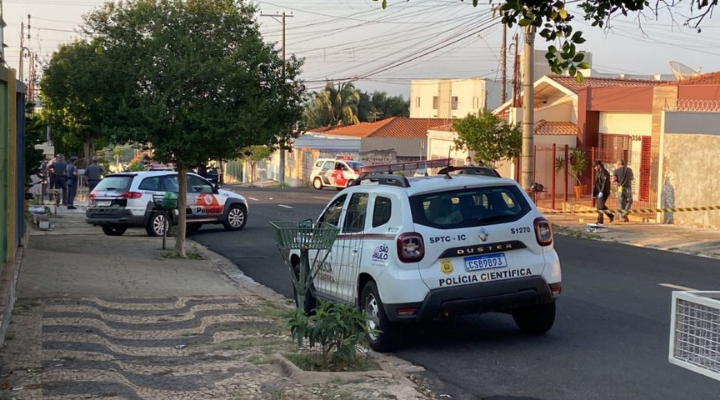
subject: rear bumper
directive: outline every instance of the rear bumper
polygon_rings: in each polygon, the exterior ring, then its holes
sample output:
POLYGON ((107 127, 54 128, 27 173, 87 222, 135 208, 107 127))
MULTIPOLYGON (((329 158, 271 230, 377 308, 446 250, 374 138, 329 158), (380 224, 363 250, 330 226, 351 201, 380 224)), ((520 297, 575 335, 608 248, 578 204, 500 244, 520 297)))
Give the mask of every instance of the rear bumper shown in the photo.
POLYGON ((124 208, 102 208, 92 207, 87 209, 86 214, 86 223, 94 225, 112 225, 130 227, 143 227, 145 220, 144 215, 134 215, 131 211, 124 208))
MULTIPOLYGON (((429 292, 422 302, 399 304, 384 304, 384 310, 387 317, 392 321, 412 322, 434 320, 447 314, 456 315, 483 312, 505 312, 524 307, 549 303, 555 300, 549 285, 542 277, 538 276, 527 277, 491 282, 471 284, 453 287, 435 289, 429 292), (414 313, 401 315, 396 311, 400 310, 417 309, 414 313)), ((557 283, 552 286, 561 285, 557 283)))

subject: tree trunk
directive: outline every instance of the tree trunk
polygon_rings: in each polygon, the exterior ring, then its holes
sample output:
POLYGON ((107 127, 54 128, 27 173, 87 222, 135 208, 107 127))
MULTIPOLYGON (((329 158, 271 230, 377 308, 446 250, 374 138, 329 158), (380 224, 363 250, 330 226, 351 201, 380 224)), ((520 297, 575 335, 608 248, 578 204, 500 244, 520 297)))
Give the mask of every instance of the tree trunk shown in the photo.
POLYGON ((179 186, 178 203, 178 209, 179 213, 175 246, 174 250, 177 255, 184 258, 187 258, 185 250, 186 221, 187 197, 187 168, 178 166, 178 182, 179 186))
POLYGON ((82 162, 80 162, 78 167, 87 168, 87 167, 90 163, 90 161, 94 155, 94 146, 90 138, 83 144, 83 148, 84 154, 82 160, 82 162))

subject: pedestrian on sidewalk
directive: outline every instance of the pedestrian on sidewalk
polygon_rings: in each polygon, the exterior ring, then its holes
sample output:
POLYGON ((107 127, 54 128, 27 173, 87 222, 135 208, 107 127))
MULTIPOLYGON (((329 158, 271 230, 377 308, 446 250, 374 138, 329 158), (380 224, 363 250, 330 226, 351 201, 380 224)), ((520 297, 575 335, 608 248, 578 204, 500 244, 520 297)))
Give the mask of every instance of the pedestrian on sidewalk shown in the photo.
POLYGON ((103 167, 100 164, 99 166, 97 157, 93 157, 91 165, 89 165, 87 169, 88 183, 88 188, 89 192, 92 192, 102 178, 101 177, 105 172, 103 167))
POLYGON ((62 190, 61 196, 62 204, 66 206, 67 196, 67 186, 66 188, 67 180, 67 170, 68 164, 62 154, 58 154, 56 160, 52 163, 51 169, 55 177, 55 185, 54 189, 58 189, 62 190))
MULTIPOLYGON (((620 159, 616 163, 616 168, 613 174, 613 180, 617 185, 618 208, 621 210, 625 210, 629 211, 631 208, 633 200, 632 195, 632 182, 634 179, 633 171, 627 166, 624 160, 620 159)), ((624 222, 629 222, 628 216, 629 212, 621 212, 621 220, 624 222)))
POLYGON ((604 222, 604 215, 607 215, 609 219, 609 223, 612 223, 614 219, 614 214, 607 212, 608 208, 606 202, 610 194, 611 189, 610 180, 610 175, 601 161, 598 160, 594 162, 595 176, 593 192, 593 196, 596 200, 596 204, 598 212, 597 223, 602 225, 604 222))
POLYGON ((76 165, 78 158, 77 156, 72 156, 69 163, 67 164, 66 171, 67 178, 66 181, 67 191, 66 189, 65 203, 68 209, 77 209, 74 205, 74 200, 76 196, 77 188, 78 171, 76 165))
POLYGON ((472 159, 469 155, 467 158, 466 156, 466 161, 464 166, 476 166, 472 163, 472 159))

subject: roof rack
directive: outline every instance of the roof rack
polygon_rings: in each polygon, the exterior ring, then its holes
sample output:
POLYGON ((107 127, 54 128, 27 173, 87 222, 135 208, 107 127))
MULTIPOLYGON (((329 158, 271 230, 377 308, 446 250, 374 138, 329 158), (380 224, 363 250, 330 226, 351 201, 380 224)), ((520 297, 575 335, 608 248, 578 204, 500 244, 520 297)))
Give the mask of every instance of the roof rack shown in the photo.
POLYGON ((440 159, 419 161, 405 162, 389 164, 364 166, 360 168, 358 179, 353 182, 351 186, 362 185, 363 181, 387 185, 402 187, 410 187, 409 182, 405 176, 393 174, 395 172, 421 169, 422 168, 436 168, 450 166, 452 159, 447 158, 445 159, 440 159))

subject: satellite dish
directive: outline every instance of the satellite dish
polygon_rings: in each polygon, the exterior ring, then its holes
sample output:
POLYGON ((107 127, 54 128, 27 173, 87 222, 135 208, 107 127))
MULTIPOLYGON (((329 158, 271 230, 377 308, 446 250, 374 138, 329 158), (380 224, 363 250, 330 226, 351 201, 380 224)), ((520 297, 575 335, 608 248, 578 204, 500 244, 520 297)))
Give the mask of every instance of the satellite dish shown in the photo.
POLYGON ((679 62, 675 61, 671 61, 669 64, 672 71, 675 77, 678 81, 686 79, 700 75, 701 67, 693 69, 679 62))

